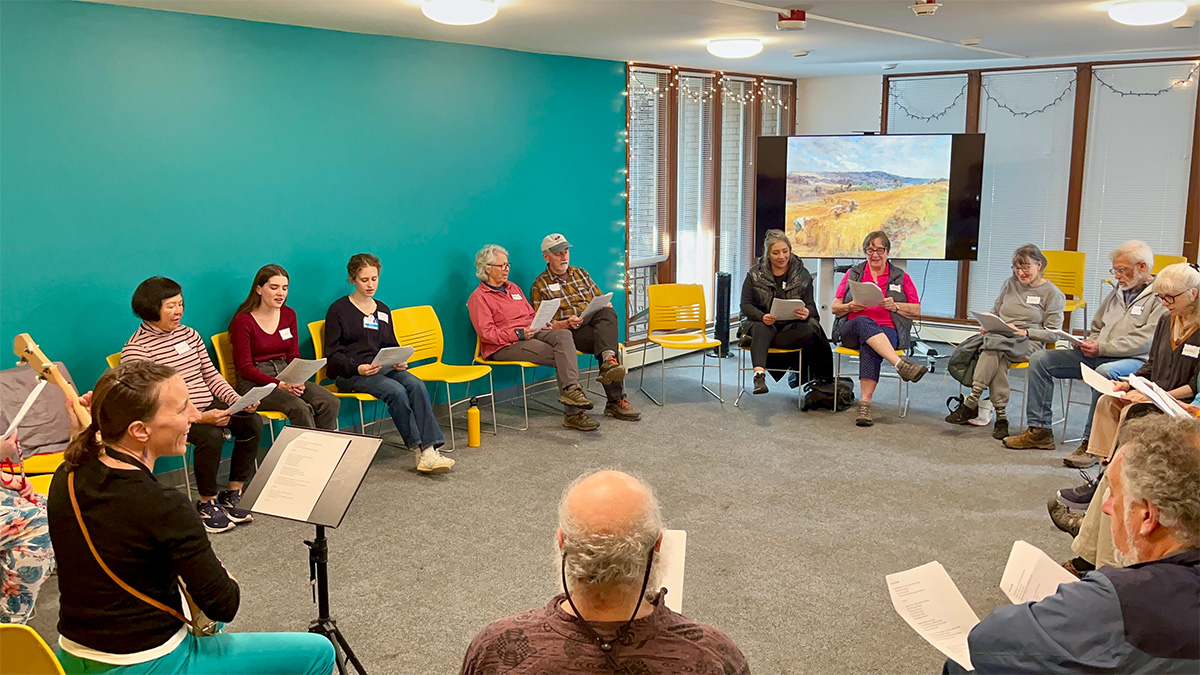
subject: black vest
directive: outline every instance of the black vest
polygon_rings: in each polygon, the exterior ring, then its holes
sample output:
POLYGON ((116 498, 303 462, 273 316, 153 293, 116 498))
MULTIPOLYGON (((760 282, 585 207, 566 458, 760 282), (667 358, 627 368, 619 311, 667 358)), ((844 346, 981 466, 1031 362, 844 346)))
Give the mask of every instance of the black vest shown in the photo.
MULTIPOLYGON (((908 302, 903 290, 904 270, 889 262, 889 273, 884 296, 892 298, 896 303, 908 302)), ((898 337, 898 350, 907 350, 911 348, 911 332, 913 321, 896 312, 890 312, 898 337)), ((849 281, 861 282, 868 263, 864 261, 857 264, 847 271, 847 277, 849 281)), ((835 319, 832 338, 836 343, 841 341, 841 328, 848 319, 846 314, 835 319)), ((843 300, 846 304, 852 300, 851 288, 848 283, 843 300)))

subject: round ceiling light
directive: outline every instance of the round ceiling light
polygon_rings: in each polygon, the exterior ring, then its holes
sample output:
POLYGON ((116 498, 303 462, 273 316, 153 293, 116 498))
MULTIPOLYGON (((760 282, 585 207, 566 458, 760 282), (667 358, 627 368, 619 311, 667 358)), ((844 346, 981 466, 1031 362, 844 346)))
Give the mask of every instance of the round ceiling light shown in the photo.
POLYGON ((762 52, 763 44, 759 38, 720 38, 707 41, 707 48, 708 52, 720 58, 746 58, 754 56, 762 52))
POLYGON ((1108 11, 1110 18, 1122 24, 1137 26, 1156 25, 1171 22, 1183 16, 1187 10, 1187 4, 1181 0, 1128 0, 1111 6, 1108 11))
POLYGON ((428 18, 436 22, 451 25, 472 25, 485 22, 495 17, 499 9, 494 0, 425 0, 422 5, 422 12, 428 18))

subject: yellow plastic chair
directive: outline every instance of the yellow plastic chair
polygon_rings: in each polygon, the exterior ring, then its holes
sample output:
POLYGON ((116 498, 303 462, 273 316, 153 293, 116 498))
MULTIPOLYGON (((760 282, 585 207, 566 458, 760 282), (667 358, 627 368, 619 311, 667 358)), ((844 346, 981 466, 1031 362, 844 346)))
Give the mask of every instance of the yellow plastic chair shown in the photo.
POLYGON ((1151 270, 1151 274, 1158 274, 1164 268, 1172 264, 1185 263, 1189 261, 1185 256, 1177 255, 1160 255, 1156 254, 1154 257, 1154 264, 1151 270))
POLYGON ((427 305, 393 310, 391 314, 393 327, 398 343, 415 349, 409 362, 417 362, 430 359, 434 362, 410 367, 409 372, 425 382, 441 382, 445 384, 451 440, 450 450, 456 449, 455 431, 453 421, 453 410, 456 405, 470 402, 469 384, 486 376, 489 381, 489 393, 480 395, 491 399, 493 422, 493 434, 496 435, 496 414, 491 367, 486 365, 451 365, 441 362, 444 351, 444 336, 440 322, 433 307, 427 305), (468 384, 466 397, 456 402, 452 401, 450 384, 468 384))
POLYGON ((26 625, 3 623, 0 627, 0 675, 27 675, 31 673, 64 675, 64 670, 51 649, 36 631, 26 625))
POLYGON ((1048 261, 1043 275, 1068 297, 1064 309, 1064 330, 1070 331, 1072 311, 1083 309, 1083 325, 1085 330, 1089 327, 1087 303, 1082 299, 1086 264, 1086 253, 1079 251, 1044 251, 1043 252, 1048 261))
MULTIPOLYGON (((896 373, 881 371, 880 375, 881 379, 885 377, 894 378, 898 381, 898 405, 899 417, 906 417, 910 400, 910 383, 905 381, 896 373)), ((835 361, 834 378, 834 404, 836 412, 838 384, 843 373, 840 368, 841 356, 860 358, 860 350, 852 349, 839 345, 834 348, 835 361)), ((899 356, 905 356, 905 350, 896 350, 899 356)))
MULTIPOLYGON (((366 434, 366 428, 363 403, 368 402, 378 403, 380 400, 368 394, 356 392, 339 392, 335 384, 325 384, 327 368, 323 367, 316 373, 315 382, 325 388, 338 397, 357 401, 360 414, 360 431, 366 434)), ((308 323, 307 325, 314 344, 315 359, 324 358, 325 319, 308 323)), ((373 409, 373 417, 377 416, 374 411, 373 409)), ((374 423, 382 420, 375 420, 374 423)))
MULTIPOLYGON (((232 346, 229 332, 224 332, 212 336, 211 340, 218 359, 218 369, 222 376, 232 387, 236 387, 236 372, 233 362, 232 346)), ((273 444, 275 440, 274 421, 280 421, 286 423, 288 419, 286 414, 276 411, 263 411, 259 410, 258 415, 266 420, 273 444)))
MULTIPOLYGON (((745 355, 749 352, 749 348, 741 346, 739 340, 738 369, 739 392, 734 403, 735 407, 740 407, 740 401, 746 391, 744 377, 746 372, 753 372, 753 366, 745 368, 745 355)), ((779 369, 765 368, 769 372, 797 373, 797 378, 801 377, 802 355, 802 349, 790 349, 768 348, 768 354, 784 354, 795 353, 797 357, 797 363, 795 370, 789 369, 779 369)), ((797 394, 798 408, 802 408, 803 401, 802 392, 802 387, 798 387, 797 394)))
POLYGON ((703 383, 707 368, 707 349, 719 347, 722 343, 707 335, 707 313, 703 287, 698 284, 655 284, 647 287, 648 299, 648 341, 660 345, 660 380, 662 401, 655 399, 643 386, 646 366, 643 361, 639 383, 639 390, 658 406, 665 404, 665 370, 683 368, 701 368, 701 388, 722 402, 723 386, 720 360, 716 359, 715 367, 718 371, 718 392, 714 392, 703 383), (665 354, 667 348, 681 350, 702 350, 702 363, 698 366, 691 364, 667 366, 665 354))
POLYGON ((121 352, 117 352, 106 357, 107 364, 109 369, 115 368, 120 363, 121 352))

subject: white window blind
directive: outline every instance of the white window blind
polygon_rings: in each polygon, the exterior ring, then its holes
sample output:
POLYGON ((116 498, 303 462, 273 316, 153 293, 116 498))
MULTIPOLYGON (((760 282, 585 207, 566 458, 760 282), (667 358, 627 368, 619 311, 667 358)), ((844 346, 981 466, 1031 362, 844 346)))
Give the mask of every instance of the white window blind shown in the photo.
POLYGON ((1011 253, 1021 245, 1032 243, 1044 249, 1059 250, 1063 249, 1072 142, 1075 88, 1075 70, 1071 68, 1005 72, 982 75, 980 131, 986 134, 978 260, 970 264, 969 310, 989 311, 1002 285, 1011 275, 1011 253))
POLYGON ((1182 255, 1187 191, 1197 99, 1197 63, 1189 61, 1164 64, 1095 67, 1093 75, 1078 250, 1088 253, 1084 298, 1093 310, 1109 288, 1099 280, 1110 276, 1108 254, 1125 240, 1138 239, 1145 241, 1158 254, 1182 255))
POLYGON ((704 286, 708 315, 711 320, 713 314, 712 292, 714 279, 715 230, 711 196, 714 188, 712 140, 713 136, 714 78, 710 75, 680 73, 678 81, 679 111, 678 115, 677 200, 676 240, 675 257, 677 282, 700 284, 704 286))
POLYGON ((790 111, 795 104, 795 88, 793 84, 767 80, 763 80, 759 92, 759 96, 761 116, 761 136, 784 136, 793 134, 794 130, 788 127, 788 122, 790 118, 790 111))
MULTIPOLYGON (((966 127, 967 99, 967 75, 954 75, 889 79, 888 124, 886 133, 901 134, 963 133, 966 127)), ((956 261, 914 261, 903 264, 920 294, 923 316, 955 317, 960 266, 956 261)))
POLYGON ((728 77, 723 78, 723 92, 721 112, 720 197, 720 240, 719 271, 731 273, 732 288, 739 289, 750 265, 753 204, 755 139, 754 134, 754 80, 728 77))
POLYGON ((628 263, 631 268, 666 255, 668 250, 669 224, 669 173, 671 160, 669 150, 669 71, 630 68, 628 93, 629 119, 628 139, 629 145, 628 236, 629 240, 628 263))

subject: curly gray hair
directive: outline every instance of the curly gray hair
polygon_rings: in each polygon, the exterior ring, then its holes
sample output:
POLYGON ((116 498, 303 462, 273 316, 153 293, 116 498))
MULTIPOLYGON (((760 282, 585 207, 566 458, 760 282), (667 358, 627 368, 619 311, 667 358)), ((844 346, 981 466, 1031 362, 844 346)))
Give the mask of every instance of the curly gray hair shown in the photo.
POLYGON ((1200 546, 1200 421, 1195 418, 1176 418, 1159 415, 1149 415, 1128 422, 1122 427, 1121 446, 1122 467, 1120 475, 1125 491, 1124 507, 1137 500, 1145 500, 1155 505, 1159 512, 1159 522, 1165 527, 1174 529, 1176 537, 1187 547, 1200 546))
MULTIPOLYGON (((574 480, 563 492, 558 508, 559 528, 563 534, 562 552, 556 552, 556 563, 560 562, 557 555, 565 555, 565 571, 569 590, 573 593, 582 585, 590 595, 603 597, 611 592, 621 592, 632 585, 640 587, 648 557, 663 531, 663 522, 658 502, 651 488, 643 480, 633 477, 647 493, 644 508, 618 531, 592 532, 574 518, 568 506, 569 496, 577 486, 597 472, 588 472, 574 480)), ((646 594, 657 590, 661 575, 657 557, 652 567, 646 594)))
POLYGON ((476 276, 482 281, 487 281, 487 267, 495 262, 497 255, 508 255, 507 250, 500 246, 495 244, 488 244, 478 251, 475 257, 476 276))
MULTIPOLYGON (((1180 294, 1192 290, 1198 291, 1196 297, 1192 299, 1188 313, 1193 321, 1200 321, 1200 271, 1188 263, 1175 263, 1164 268, 1156 275, 1152 288, 1154 293, 1165 296, 1180 294)), ((1175 303, 1186 302, 1185 298, 1176 298, 1175 303)))

